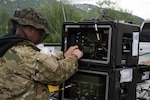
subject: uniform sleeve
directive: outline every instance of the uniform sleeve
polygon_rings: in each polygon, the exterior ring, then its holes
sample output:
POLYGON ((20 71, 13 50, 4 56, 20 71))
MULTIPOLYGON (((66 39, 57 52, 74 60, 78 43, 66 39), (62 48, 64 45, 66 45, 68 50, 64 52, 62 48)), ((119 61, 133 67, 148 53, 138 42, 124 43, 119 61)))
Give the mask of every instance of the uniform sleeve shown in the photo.
POLYGON ((61 52, 56 53, 50 56, 46 54, 41 53, 38 51, 29 46, 18 46, 20 47, 15 47, 15 50, 12 51, 18 52, 16 54, 21 58, 22 62, 18 69, 17 69, 19 74, 19 71, 22 75, 28 78, 30 78, 36 81, 38 81, 45 84, 54 85, 58 85, 62 83, 62 82, 66 80, 75 73, 78 69, 78 64, 77 57, 73 55, 71 55, 65 58, 63 57, 63 53, 61 52), (20 69, 22 70, 19 70, 20 69))

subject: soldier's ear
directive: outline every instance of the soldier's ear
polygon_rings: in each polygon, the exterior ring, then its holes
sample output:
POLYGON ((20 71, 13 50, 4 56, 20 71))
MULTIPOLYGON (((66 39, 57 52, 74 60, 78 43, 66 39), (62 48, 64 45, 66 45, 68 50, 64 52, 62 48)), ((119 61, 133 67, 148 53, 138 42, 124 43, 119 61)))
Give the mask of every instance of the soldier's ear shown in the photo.
POLYGON ((10 19, 8 23, 8 33, 10 34, 14 34, 16 31, 17 26, 17 22, 14 21, 10 19))

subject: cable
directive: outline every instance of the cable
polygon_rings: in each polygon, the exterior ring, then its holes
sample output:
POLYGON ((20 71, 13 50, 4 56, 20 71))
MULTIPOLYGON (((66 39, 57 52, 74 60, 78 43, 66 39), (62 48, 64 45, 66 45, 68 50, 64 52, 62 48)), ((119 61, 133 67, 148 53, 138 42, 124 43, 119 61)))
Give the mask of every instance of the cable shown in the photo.
POLYGON ((147 89, 143 89, 140 85, 139 87, 141 88, 141 91, 145 91, 145 94, 144 92, 143 96, 136 98, 139 100, 148 100, 145 98, 144 97, 149 90, 150 92, 149 88, 150 90, 150 85, 147 89))
POLYGON ((149 54, 150 54, 150 52, 145 53, 138 56, 143 56, 149 54))
POLYGON ((141 89, 146 91, 145 92, 142 97, 143 99, 146 94, 148 90, 149 92, 150 87, 149 85, 148 89, 141 89))
POLYGON ((57 93, 64 90, 73 86, 75 85, 73 84, 69 84, 71 85, 68 85, 60 89, 56 90, 52 92, 50 92, 50 97, 52 97, 57 93))

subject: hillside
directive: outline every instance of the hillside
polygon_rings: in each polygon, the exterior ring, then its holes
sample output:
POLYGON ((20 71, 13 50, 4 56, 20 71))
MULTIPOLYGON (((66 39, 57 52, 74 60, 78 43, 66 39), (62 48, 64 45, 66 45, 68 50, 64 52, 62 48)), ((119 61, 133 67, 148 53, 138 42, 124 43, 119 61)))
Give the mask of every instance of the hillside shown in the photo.
MULTIPOLYGON (((92 20, 96 18, 100 15, 101 8, 94 5, 88 4, 77 4, 73 5, 66 2, 62 5, 64 5, 64 12, 61 4, 62 3, 55 0, 0 0, 0 24, 1 22, 0 29, 0 34, 5 33, 8 31, 8 21, 13 14, 15 10, 19 7, 19 8, 23 8, 30 7, 35 8, 41 11, 47 18, 50 25, 49 31, 50 30, 53 36, 47 38, 49 39, 45 42, 60 42, 61 34, 62 24, 64 21, 75 21, 88 20, 92 20), (65 19, 66 16, 66 20, 65 19), (57 41, 58 40, 60 41, 57 41)), ((144 20, 143 19, 137 16, 135 16, 129 13, 123 12, 118 11, 109 9, 105 9, 107 15, 112 17, 115 19, 119 20, 123 20, 127 22, 132 22, 136 24, 142 24, 140 23, 144 20)))
MULTIPOLYGON (((6 8, 11 12, 12 12, 18 8, 18 7, 21 8, 30 7, 34 8, 38 8, 40 4, 44 2, 44 0, 0 0, 0 8, 6 8)), ((52 2, 55 0, 48 0, 46 1, 52 2)))
MULTIPOLYGON (((128 22, 132 21, 136 23, 141 24, 142 23, 144 19, 138 16, 130 14, 131 13, 117 11, 115 10, 108 9, 104 9, 106 12, 106 14, 109 14, 107 15, 112 17, 113 15, 114 19, 118 19, 119 21, 119 19, 127 21, 130 21, 128 22), (131 17, 129 18, 125 18, 124 15, 131 17)), ((89 15, 93 15, 94 11, 101 9, 100 8, 94 5, 88 4, 75 4, 74 6, 83 13, 83 12, 87 12, 91 14, 89 15)), ((100 12, 98 14, 102 13, 99 11, 96 12, 100 12)))
MULTIPOLYGON (((20 8, 30 7, 38 9, 41 4, 46 1, 47 2, 51 3, 53 2, 57 2, 54 0, 0 0, 0 8, 1 10, 5 8, 7 8, 7 9, 11 15, 12 15, 12 14, 14 11, 15 10, 19 7, 20 8)), ((75 6, 79 12, 84 14, 88 12, 88 13, 90 16, 91 17, 93 18, 93 16, 90 15, 95 15, 94 16, 96 15, 98 11, 95 11, 99 8, 97 6, 89 4, 75 4, 72 6, 75 6)), ((143 19, 137 16, 133 15, 132 15, 133 17, 138 19, 140 23, 141 21, 142 23, 143 19)), ((121 12, 116 11, 112 11, 116 14, 117 12, 117 14, 120 13, 121 15, 121 12)), ((0 14, 1 16, 1 12, 0 10, 0 14)))

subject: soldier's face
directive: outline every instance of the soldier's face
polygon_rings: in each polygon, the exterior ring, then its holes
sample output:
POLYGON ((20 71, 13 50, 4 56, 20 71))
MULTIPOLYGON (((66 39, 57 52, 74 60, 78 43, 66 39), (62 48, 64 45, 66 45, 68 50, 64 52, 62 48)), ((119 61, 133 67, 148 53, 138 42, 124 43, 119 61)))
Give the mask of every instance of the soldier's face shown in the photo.
POLYGON ((37 44, 37 43, 41 42, 42 38, 42 34, 43 36, 42 31, 42 30, 37 29, 31 26, 23 26, 24 28, 23 27, 25 34, 25 35, 28 39, 37 44))

